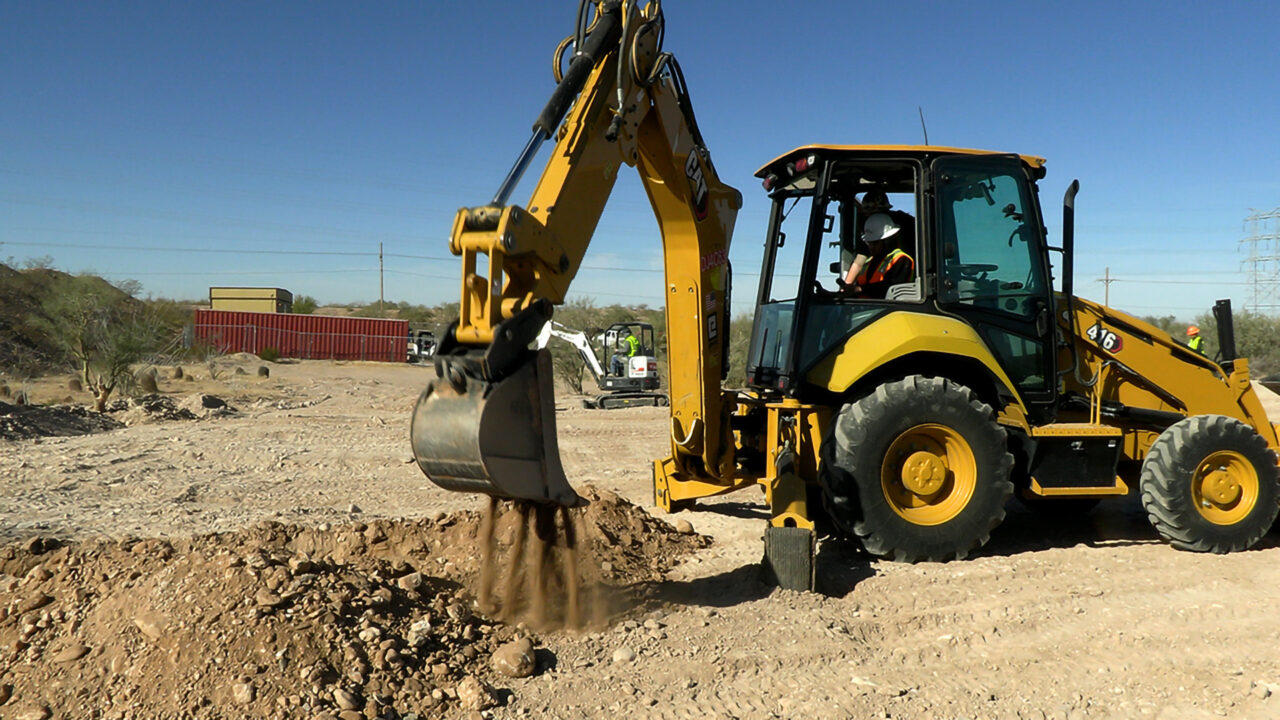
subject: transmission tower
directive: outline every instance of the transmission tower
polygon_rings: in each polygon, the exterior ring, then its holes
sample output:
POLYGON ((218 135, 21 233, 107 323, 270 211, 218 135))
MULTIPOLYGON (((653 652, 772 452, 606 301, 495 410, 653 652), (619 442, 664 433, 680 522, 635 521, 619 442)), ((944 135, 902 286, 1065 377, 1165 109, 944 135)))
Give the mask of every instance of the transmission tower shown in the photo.
POLYGON ((1255 212, 1244 219, 1246 236, 1240 243, 1246 246, 1246 257, 1244 261, 1248 275, 1250 294, 1247 309, 1259 314, 1275 314, 1280 308, 1280 207, 1267 212, 1255 212))

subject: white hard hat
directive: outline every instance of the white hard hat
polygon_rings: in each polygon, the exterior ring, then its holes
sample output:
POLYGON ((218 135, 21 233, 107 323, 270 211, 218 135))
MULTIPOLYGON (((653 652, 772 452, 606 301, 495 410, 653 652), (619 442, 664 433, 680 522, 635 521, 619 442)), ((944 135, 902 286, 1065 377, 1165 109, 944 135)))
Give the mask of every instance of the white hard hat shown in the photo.
POLYGON ((864 242, 870 243, 884 240, 896 234, 900 228, 888 214, 878 213, 869 216, 864 226, 862 237, 864 242))

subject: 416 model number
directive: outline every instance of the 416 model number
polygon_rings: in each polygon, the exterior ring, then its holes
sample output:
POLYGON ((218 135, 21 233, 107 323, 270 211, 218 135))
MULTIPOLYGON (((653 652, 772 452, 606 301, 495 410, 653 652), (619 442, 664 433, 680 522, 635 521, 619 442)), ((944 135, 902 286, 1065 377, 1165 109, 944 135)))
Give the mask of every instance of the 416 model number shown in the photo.
POLYGON ((1090 327, 1086 332, 1086 337, 1095 343, 1104 350, 1110 353, 1117 353, 1121 351, 1123 347, 1123 342, 1122 338, 1112 331, 1105 328, 1100 322, 1090 327))

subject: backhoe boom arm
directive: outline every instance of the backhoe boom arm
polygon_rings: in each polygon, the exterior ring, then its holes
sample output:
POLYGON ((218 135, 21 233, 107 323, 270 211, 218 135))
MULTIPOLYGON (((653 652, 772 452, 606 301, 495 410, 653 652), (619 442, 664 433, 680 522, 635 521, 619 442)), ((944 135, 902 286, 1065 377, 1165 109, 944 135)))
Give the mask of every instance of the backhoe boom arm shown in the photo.
POLYGON ((560 469, 555 441, 550 372, 528 347, 550 316, 550 306, 564 302, 623 164, 638 169, 662 233, 670 378, 672 453, 665 466, 669 476, 717 484, 733 483, 733 440, 728 421, 733 396, 722 390, 730 301, 729 242, 742 195, 719 180, 699 133, 678 64, 660 48, 663 18, 659 2, 605 0, 595 3, 595 19, 581 35, 575 57, 534 126, 533 135, 490 205, 458 210, 449 246, 462 260, 460 317, 437 353, 438 379, 425 390, 415 411, 414 450, 420 466, 432 480, 445 487, 565 504, 577 502, 560 469), (504 204, 545 138, 556 141, 527 206, 504 204), (496 448, 497 438, 484 438, 485 427, 530 428, 512 467, 512 451, 496 448), (528 403, 498 407, 484 399, 519 375, 523 389, 506 394, 528 398, 528 403), (459 431, 443 440, 427 427, 445 420, 459 431), (518 467, 524 472, 538 467, 538 482, 506 476, 518 467), (478 427, 479 441, 467 432, 478 427))

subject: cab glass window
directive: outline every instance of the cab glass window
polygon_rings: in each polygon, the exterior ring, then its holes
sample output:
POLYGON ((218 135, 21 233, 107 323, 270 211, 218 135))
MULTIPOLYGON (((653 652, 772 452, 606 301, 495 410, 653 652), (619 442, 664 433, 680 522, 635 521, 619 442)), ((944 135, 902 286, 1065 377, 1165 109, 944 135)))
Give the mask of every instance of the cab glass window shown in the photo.
POLYGON ((941 249, 940 297, 943 302, 963 304, 1029 318, 1040 310, 1034 300, 1045 296, 1047 290, 1040 286, 1045 275, 1040 269, 1041 255, 1034 241, 1034 223, 1039 222, 1029 210, 1032 204, 1025 179, 1001 169, 963 169, 944 172, 939 188, 941 249))

